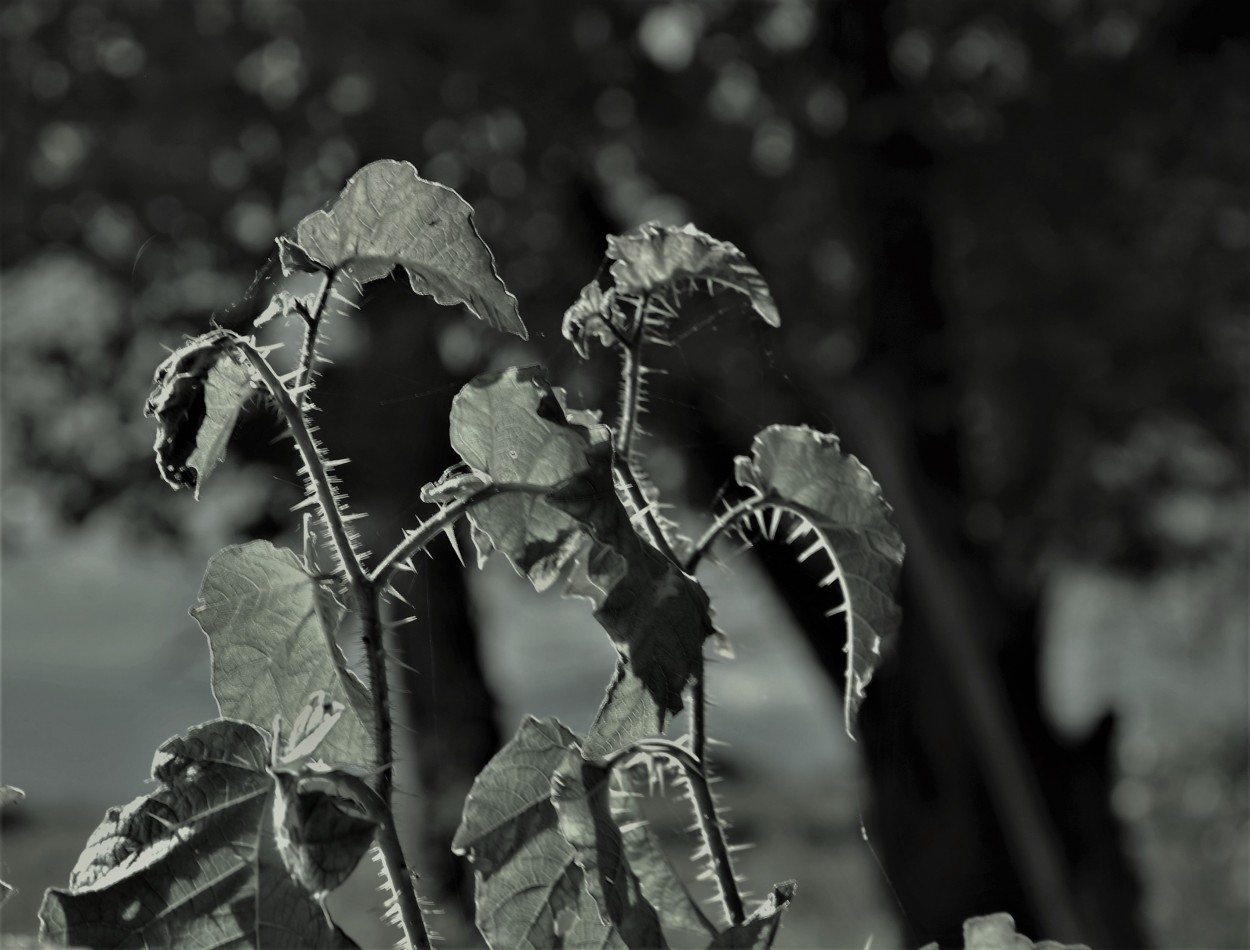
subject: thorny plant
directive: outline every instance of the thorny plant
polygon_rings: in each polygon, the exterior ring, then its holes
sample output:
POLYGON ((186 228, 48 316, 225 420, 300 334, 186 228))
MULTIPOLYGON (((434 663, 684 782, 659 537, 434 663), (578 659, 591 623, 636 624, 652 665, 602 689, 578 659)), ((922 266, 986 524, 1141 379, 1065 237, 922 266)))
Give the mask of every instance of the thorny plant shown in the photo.
POLYGON ((849 732, 883 641, 897 629, 896 585, 904 549, 875 481, 833 436, 800 427, 773 425, 760 432, 733 472, 742 491, 695 543, 677 535, 635 454, 651 348, 669 345, 683 304, 694 295, 725 295, 773 327, 780 319, 766 284, 737 248, 694 229, 647 225, 608 241, 608 266, 564 315, 564 334, 584 358, 595 340, 621 356, 620 407, 611 428, 596 413, 573 407, 536 365, 478 376, 459 393, 450 413, 450 442, 464 461, 421 492, 433 511, 375 563, 361 548, 336 471, 346 460, 330 458, 311 421, 320 335, 332 301, 350 302, 342 292, 404 269, 415 292, 464 307, 497 329, 525 337, 526 329, 461 196, 423 178, 407 163, 381 160, 355 174, 338 198, 277 240, 282 272, 316 277, 312 293, 277 292, 255 325, 277 318, 301 323, 305 335, 295 368, 281 374, 256 338, 216 327, 173 352, 158 368, 146 413, 157 420, 156 457, 164 480, 198 493, 220 460, 243 405, 257 395, 275 409, 299 456, 306 494, 302 553, 259 541, 228 547, 211 558, 193 615, 211 643, 213 691, 222 716, 165 741, 153 760, 154 792, 107 812, 71 874, 68 888, 48 890, 40 914, 44 940, 71 945, 355 947, 330 917, 324 900, 372 850, 389 891, 388 916, 402 929, 402 947, 428 948, 431 933, 392 818, 392 719, 387 687, 384 606, 395 572, 419 570, 413 558, 467 517, 480 562, 497 550, 540 591, 566 577, 566 594, 586 598, 618 652, 615 670, 587 735, 578 735, 554 719, 528 719, 476 778, 453 845, 475 868, 478 927, 491 947, 663 947, 674 928, 703 934, 710 947, 770 947, 796 884, 787 880, 748 914, 709 779, 704 650, 723 641, 696 573, 720 538, 764 536, 802 544, 797 558, 824 557, 835 622, 846 632, 845 723, 849 732), (667 772, 693 808, 706 875, 715 883, 723 920, 712 921, 695 903, 642 816, 637 799, 667 772), (337 646, 340 631, 361 636, 368 668, 362 683, 337 646), (663 733, 688 702, 690 731, 675 741, 663 733))

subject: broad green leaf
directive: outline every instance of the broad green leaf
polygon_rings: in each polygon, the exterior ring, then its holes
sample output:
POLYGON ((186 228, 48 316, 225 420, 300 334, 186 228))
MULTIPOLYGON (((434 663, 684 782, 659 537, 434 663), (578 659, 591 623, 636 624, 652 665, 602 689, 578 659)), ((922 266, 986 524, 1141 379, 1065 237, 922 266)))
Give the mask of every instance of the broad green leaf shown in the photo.
POLYGON ((883 647, 895 636, 902 615, 895 596, 905 549, 889 508, 870 472, 855 457, 843 452, 836 437, 804 427, 773 425, 756 435, 750 458, 739 456, 735 465, 737 481, 757 494, 765 503, 798 519, 787 538, 803 545, 800 560, 820 552, 829 559, 829 571, 821 585, 840 584, 845 602, 846 646, 845 720, 848 734, 883 647))
POLYGON ((701 671, 703 642, 713 633, 708 597, 700 585, 639 536, 613 487, 610 443, 599 443, 588 450, 589 469, 572 477, 547 496, 549 503, 572 516, 592 538, 591 550, 580 559, 570 576, 569 593, 591 599, 595 616, 614 643, 620 655, 613 678, 583 746, 588 757, 603 757, 640 739, 662 733, 674 715, 683 708, 682 692, 701 671))
MULTIPOLYGON (((457 394, 450 413, 451 443, 463 460, 477 472, 487 475, 494 482, 523 482, 554 487, 587 467, 586 455, 591 441, 586 429, 570 424, 559 401, 540 366, 525 366, 477 376, 457 394)), ((574 519, 550 506, 541 496, 525 493, 509 493, 487 500, 469 512, 476 542, 483 536, 541 591, 549 587, 582 543, 582 535, 574 519)))
MULTIPOLYGON (((599 923, 594 903, 582 888, 582 873, 576 862, 574 850, 559 832, 556 811, 551 802, 551 778, 569 750, 576 749, 576 736, 556 720, 539 720, 530 717, 524 721, 514 738, 499 751, 478 775, 466 799, 463 816, 452 845, 454 852, 467 855, 474 869, 476 882, 477 925, 492 948, 556 948, 563 945, 569 918, 585 919, 588 925, 599 923)), ((601 933, 607 930, 601 924, 589 930, 601 933)))
POLYGON ((272 816, 274 781, 266 770, 269 758, 268 738, 248 723, 222 719, 202 724, 166 741, 155 754, 152 771, 159 788, 123 807, 112 807, 92 835, 70 878, 69 887, 48 889, 40 913, 42 938, 59 944, 96 947, 239 947, 342 948, 356 946, 341 930, 328 924, 317 904, 288 876, 275 845, 272 816))
POLYGON ((621 299, 643 297, 660 291, 672 305, 683 296, 700 290, 710 295, 726 291, 744 297, 751 309, 770 326, 780 326, 779 314, 767 284, 736 246, 713 238, 689 224, 679 228, 649 222, 624 235, 608 237, 607 259, 613 261, 609 272, 614 285, 604 289, 597 280, 587 285, 564 316, 563 333, 586 358, 591 337, 610 348, 635 337, 640 325, 648 339, 662 339, 668 323, 675 317, 675 307, 635 307, 634 301, 621 299))
MULTIPOLYGON (((1050 940, 1034 942, 1024 935, 1017 933, 1014 919, 1010 914, 1004 912, 966 919, 963 926, 964 950, 1090 950, 1085 944, 1064 944, 1050 940)), ((937 950, 938 944, 932 942, 920 950, 937 950)))
POLYGON ((641 884, 630 865, 620 830, 613 817, 610 806, 609 784, 611 770, 586 761, 577 749, 567 752, 551 783, 552 798, 559 820, 559 830, 574 851, 576 861, 583 873, 584 886, 597 905, 601 922, 618 932, 622 943, 631 949, 664 947, 665 943, 657 912, 644 895, 641 884))
POLYGON ((785 909, 793 898, 796 888, 796 882, 792 880, 775 885, 768 897, 742 924, 733 926, 719 934, 709 945, 708 950, 769 950, 773 943, 785 909))
POLYGON ((144 408, 145 415, 158 419, 158 435, 154 446, 161 476, 172 488, 191 487, 198 499, 201 484, 222 460, 240 410, 253 393, 251 370, 238 361, 227 345, 232 336, 228 331, 216 330, 193 340, 173 353, 159 365, 154 377, 154 388, 144 408))
POLYGON ((347 664, 325 627, 341 609, 309 574, 294 553, 262 540, 226 547, 211 558, 192 615, 209 639, 212 657, 212 689, 222 715, 269 729, 276 714, 293 723, 314 691, 323 691, 327 698, 347 705, 342 719, 319 746, 316 754, 330 764, 373 766, 372 707, 366 687, 351 673, 342 679, 336 669, 335 652, 343 670, 347 664))
POLYGON ((406 270, 414 293, 431 296, 442 305, 462 303, 492 326, 527 339, 527 332, 518 313, 516 298, 509 293, 496 272, 493 256, 473 225, 471 206, 449 187, 422 179, 412 163, 384 160, 371 163, 355 173, 330 208, 309 214, 296 227, 294 239, 283 241, 283 265, 290 270, 331 270, 345 268, 357 282, 364 283, 387 276, 397 264, 406 270))

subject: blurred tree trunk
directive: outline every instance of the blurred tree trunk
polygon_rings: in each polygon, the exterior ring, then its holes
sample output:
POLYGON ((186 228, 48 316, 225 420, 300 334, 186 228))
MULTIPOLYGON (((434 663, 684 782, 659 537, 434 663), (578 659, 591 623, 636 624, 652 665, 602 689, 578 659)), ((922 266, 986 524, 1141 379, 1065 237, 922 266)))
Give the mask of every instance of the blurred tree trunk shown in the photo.
MULTIPOLYGON (((452 853, 451 844, 471 782, 501 744, 497 704, 483 671, 476 622, 468 600, 464 570, 447 540, 438 538, 427 555, 414 558, 417 574, 396 574, 395 587, 408 604, 392 600, 391 619, 415 618, 387 633, 387 644, 392 658, 391 692, 396 725, 396 807, 400 815, 416 817, 416 828, 399 828, 409 842, 411 863, 421 876, 419 894, 444 913, 431 924, 452 946, 481 946, 481 939, 467 923, 474 918, 472 875, 464 861, 452 853)), ((473 316, 414 299, 404 286, 371 290, 368 317, 357 329, 370 335, 366 384, 356 378, 359 367, 340 375, 330 366, 326 370, 325 412, 317 415, 327 443, 353 460, 343 473, 352 509, 370 514, 357 525, 374 562, 433 509, 419 501, 419 488, 457 461, 448 439, 448 418, 452 398, 466 380, 450 375, 440 359, 436 333, 445 320, 472 320, 473 316)))

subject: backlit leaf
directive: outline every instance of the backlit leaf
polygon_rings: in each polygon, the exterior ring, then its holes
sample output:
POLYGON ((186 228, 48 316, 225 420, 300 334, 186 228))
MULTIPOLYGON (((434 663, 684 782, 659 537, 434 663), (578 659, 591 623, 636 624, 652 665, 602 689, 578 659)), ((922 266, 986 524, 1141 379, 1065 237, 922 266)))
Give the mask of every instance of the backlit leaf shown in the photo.
MULTIPOLYGON (((587 467, 586 455, 591 441, 586 429, 571 424, 540 366, 526 366, 478 376, 462 389, 453 402, 450 417, 452 445, 469 466, 497 483, 520 482, 554 487, 587 467)), ((540 591, 549 587, 583 541, 577 522, 535 494, 510 493, 482 502, 469 513, 470 521, 540 591)))
POLYGON ((366 817, 355 803, 335 793, 332 784, 332 774, 294 773, 279 769, 273 774, 276 786, 273 804, 273 817, 276 845, 287 871, 318 902, 345 881, 374 842, 377 824, 366 817))
POLYGON ((602 922, 618 932, 623 943, 630 948, 657 948, 665 945, 658 915, 643 893, 642 886, 631 867, 620 830, 611 813, 609 790, 610 770, 584 760, 580 752, 575 749, 568 752, 551 782, 552 798, 559 820, 559 830, 574 851, 576 861, 583 873, 584 887, 594 900, 602 922))
POLYGON ((356 946, 342 931, 327 924, 320 908, 288 875, 275 845, 272 822, 273 777, 267 773, 269 738, 247 723, 220 719, 196 727, 163 743, 153 761, 153 777, 160 787, 125 806, 109 808, 72 872, 68 888, 48 889, 40 913, 42 938, 59 944, 98 947, 238 947, 343 948, 356 946))
POLYGON ((905 548, 891 514, 871 473, 855 457, 843 452, 836 437, 804 427, 773 425, 758 433, 753 443, 751 457, 739 456, 735 465, 737 481, 768 503, 795 518, 787 533, 810 557, 820 553, 829 560, 829 571, 821 585, 840 584, 845 601, 847 665, 845 691, 845 716, 848 733, 883 647, 894 637, 902 616, 896 594, 905 548))
POLYGON ((591 925, 599 922, 593 901, 582 889, 582 872, 576 863, 574 851, 559 832, 556 811, 550 800, 551 778, 570 748, 576 749, 576 736, 555 719, 541 720, 527 717, 514 738, 499 751, 478 775, 465 802, 463 817, 452 844, 454 852, 467 855, 475 871, 476 924, 492 948, 560 948, 572 920, 589 916, 591 925))
POLYGON ((190 612, 209 639, 212 657, 212 689, 222 714, 269 730, 276 714, 293 723, 312 692, 322 691, 327 699, 346 705, 342 719, 317 748, 317 756, 332 764, 373 766, 372 707, 366 687, 353 675, 340 679, 329 649, 330 637, 323 625, 334 612, 327 603, 331 596, 309 575, 295 553, 262 540, 224 548, 210 559, 197 603, 190 612))
POLYGON ((604 289, 597 280, 587 285, 564 316, 563 333, 586 358, 589 339, 596 339, 607 348, 638 337, 639 329, 649 339, 662 340, 666 335, 668 325, 676 315, 676 304, 683 296, 698 292, 710 295, 726 292, 741 296, 754 313, 771 326, 780 326, 779 313, 766 282, 735 245, 715 239, 690 224, 677 228, 648 222, 625 234, 608 237, 607 259, 612 261, 609 272, 613 285, 604 289), (637 307, 634 301, 654 293, 664 294, 670 307, 637 307))
POLYGON ((396 265, 404 267, 415 293, 432 296, 441 305, 462 303, 495 328, 528 338, 514 298, 496 273, 493 256, 473 225, 471 206, 451 188, 421 178, 412 163, 384 160, 371 163, 355 173, 330 208, 309 214, 296 227, 293 240, 283 240, 283 266, 289 270, 330 270, 345 268, 359 284, 386 277, 396 265))

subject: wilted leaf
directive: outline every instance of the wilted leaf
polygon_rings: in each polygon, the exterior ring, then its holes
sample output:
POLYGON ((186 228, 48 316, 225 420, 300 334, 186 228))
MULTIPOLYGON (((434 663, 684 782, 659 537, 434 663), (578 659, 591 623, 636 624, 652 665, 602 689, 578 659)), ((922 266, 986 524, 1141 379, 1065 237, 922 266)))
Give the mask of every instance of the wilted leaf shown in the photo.
POLYGON ((226 547, 210 559, 196 605, 190 612, 209 639, 212 657, 212 689, 222 714, 268 730, 277 714, 292 722, 313 692, 322 691, 327 698, 347 705, 342 720, 318 747, 318 756, 332 764, 369 766, 373 764, 372 707, 366 687, 352 674, 344 685, 336 670, 325 627, 328 595, 308 573, 294 553, 262 540, 226 547))
POLYGON ((196 727, 163 743, 153 761, 153 778, 161 784, 154 792, 123 807, 110 808, 72 871, 68 889, 48 889, 40 913, 42 938, 59 944, 96 947, 231 946, 306 948, 339 948, 356 946, 341 930, 328 926, 320 909, 288 875, 277 850, 272 829, 273 778, 266 771, 269 757, 268 738, 248 723, 219 719, 196 727))
POLYGON ((283 266, 289 270, 320 270, 345 268, 358 283, 386 277, 397 264, 406 270, 413 290, 445 305, 462 303, 495 328, 528 338, 515 301, 496 273, 493 256, 473 225, 471 206, 449 187, 420 178, 415 167, 407 162, 384 160, 371 163, 355 173, 330 208, 309 214, 296 227, 294 239, 283 241, 283 266))
POLYGON ((576 862, 583 872, 584 887, 594 900, 602 923, 617 931, 625 946, 631 948, 654 948, 666 946, 656 911, 643 894, 641 884, 630 865, 620 830, 611 813, 609 797, 610 770, 585 761, 577 749, 567 752, 551 783, 552 800, 557 812, 560 832, 574 851, 576 862))
POLYGON ((804 427, 773 425, 756 435, 750 459, 741 455, 736 461, 736 480, 779 509, 799 519, 788 537, 802 545, 801 559, 823 551, 831 566, 821 585, 840 584, 845 599, 847 668, 845 690, 845 716, 848 733, 883 646, 893 638, 902 615, 895 596, 905 549, 889 508, 871 474, 855 457, 843 452, 836 437, 804 427))
POLYGON ((253 393, 250 369, 237 360, 226 344, 232 335, 228 331, 217 330, 195 339, 173 353, 158 366, 154 379, 154 388, 144 407, 144 415, 158 419, 158 432, 154 447, 161 476, 173 488, 192 487, 198 499, 200 485, 222 459, 240 410, 253 393))
POLYGON ((796 888, 796 882, 792 880, 775 885, 769 896, 742 924, 730 927, 715 938, 707 950, 769 950, 775 938, 783 912, 793 898, 796 888))
POLYGON ((596 618, 610 636, 620 655, 615 674, 584 744, 587 757, 603 757, 642 738, 662 733, 674 715, 683 708, 682 693, 701 670, 703 642, 712 634, 709 599, 701 586, 637 534, 627 511, 613 490, 610 443, 599 443, 588 452, 589 469, 573 477, 547 496, 549 503, 575 518, 595 542, 574 568, 570 578, 569 592, 592 599, 596 618))
MULTIPOLYGON (((526 366, 478 376, 462 389, 453 402, 450 419, 452 445, 470 467, 495 482, 523 482, 554 487, 587 466, 586 455, 590 442, 587 430, 570 424, 541 366, 526 366)), ((539 591, 549 587, 583 541, 575 520, 550 506, 541 496, 511 492, 478 504, 469 514, 477 542, 484 534, 539 591)))

